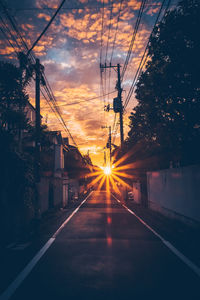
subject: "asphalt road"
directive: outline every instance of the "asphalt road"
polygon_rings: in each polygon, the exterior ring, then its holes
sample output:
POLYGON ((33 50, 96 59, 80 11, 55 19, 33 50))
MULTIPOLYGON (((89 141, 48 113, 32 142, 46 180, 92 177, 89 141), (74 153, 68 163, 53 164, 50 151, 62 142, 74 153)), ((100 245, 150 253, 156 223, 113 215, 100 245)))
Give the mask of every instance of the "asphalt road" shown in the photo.
POLYGON ((111 196, 110 198, 103 192, 94 192, 80 208, 57 236, 54 242, 15 292, 11 299, 85 299, 110 299, 179 299, 200 299, 200 278, 164 245, 161 240, 157 237, 136 218, 111 196))

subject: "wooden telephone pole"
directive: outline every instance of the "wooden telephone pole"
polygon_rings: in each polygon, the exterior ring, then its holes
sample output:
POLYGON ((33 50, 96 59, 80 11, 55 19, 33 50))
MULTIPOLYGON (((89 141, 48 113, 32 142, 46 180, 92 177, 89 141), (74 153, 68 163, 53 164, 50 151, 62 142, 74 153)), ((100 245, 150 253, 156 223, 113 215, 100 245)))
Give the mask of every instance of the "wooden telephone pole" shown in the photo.
POLYGON ((35 70, 36 77, 35 84, 35 107, 36 111, 35 120, 35 173, 36 183, 39 183, 40 181, 40 150, 41 146, 40 135, 41 126, 40 107, 40 86, 41 76, 40 63, 39 59, 36 59, 35 70))
POLYGON ((39 187, 40 181, 40 164, 41 160, 40 156, 41 148, 41 125, 40 104, 40 87, 42 75, 41 73, 42 69, 42 66, 39 59, 36 59, 35 68, 35 194, 35 212, 36 228, 35 230, 39 232, 40 211, 39 187))
POLYGON ((123 111, 122 94, 121 81, 120 66, 121 68, 120 64, 115 65, 117 66, 109 65, 108 66, 105 62, 105 65, 100 64, 100 68, 102 69, 111 68, 117 69, 117 81, 116 88, 118 92, 118 94, 117 98, 114 99, 114 103, 113 108, 115 112, 120 114, 120 136, 121 146, 123 145, 124 139, 123 122, 123 111))
MULTIPOLYGON (((102 128, 108 128, 109 130, 109 135, 105 149, 106 148, 110 149, 109 150, 109 157, 110 167, 112 163, 112 154, 111 156, 112 148, 112 139, 111 126, 103 126, 100 128, 104 129, 102 128)), ((104 150, 104 163, 106 166, 106 154, 104 150)))
POLYGON ((123 122, 123 112, 122 95, 121 81, 120 68, 120 64, 117 64, 117 69, 118 79, 117 84, 118 96, 120 107, 120 134, 121 146, 123 145, 124 139, 123 122))

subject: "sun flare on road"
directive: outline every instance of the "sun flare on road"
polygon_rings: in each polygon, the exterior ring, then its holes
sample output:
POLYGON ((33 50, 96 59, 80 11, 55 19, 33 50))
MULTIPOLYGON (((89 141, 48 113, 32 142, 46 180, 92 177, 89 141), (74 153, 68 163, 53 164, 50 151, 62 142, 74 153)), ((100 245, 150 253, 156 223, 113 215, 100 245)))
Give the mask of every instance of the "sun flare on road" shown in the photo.
POLYGON ((111 195, 115 194, 121 197, 124 193, 125 189, 126 190, 132 189, 131 185, 130 180, 134 178, 134 176, 130 174, 134 168, 134 163, 125 164, 125 160, 129 157, 126 155, 121 158, 113 164, 109 164, 103 167, 93 166, 93 172, 87 175, 88 179, 89 179, 90 183, 88 183, 88 188, 94 187, 97 192, 102 190, 105 192, 106 208, 105 206, 107 217, 107 226, 106 239, 108 248, 112 247, 112 236, 110 228, 112 224, 112 211, 111 200, 112 196, 111 195))
POLYGON ((89 184, 89 188, 93 186, 94 188, 98 190, 105 189, 107 193, 109 193, 113 191, 117 193, 117 194, 121 194, 123 188, 129 189, 133 189, 132 188, 129 183, 130 182, 129 180, 134 178, 134 176, 130 174, 130 170, 135 168, 133 163, 126 164, 124 163, 127 158, 126 154, 125 156, 116 161, 114 165, 108 165, 104 167, 94 167, 94 171, 90 173, 87 177, 91 177, 92 179, 89 184))

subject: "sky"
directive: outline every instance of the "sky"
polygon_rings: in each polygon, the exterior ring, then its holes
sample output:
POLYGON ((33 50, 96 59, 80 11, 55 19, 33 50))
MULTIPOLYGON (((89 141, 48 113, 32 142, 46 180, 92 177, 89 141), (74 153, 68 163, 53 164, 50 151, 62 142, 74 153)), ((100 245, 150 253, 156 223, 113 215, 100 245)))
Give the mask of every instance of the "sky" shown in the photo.
MULTIPOLYGON (((105 94, 112 93, 103 97, 100 76, 100 62, 115 65, 120 64, 122 69, 126 58, 141 2, 137 0, 121 0, 106 0, 66 0, 63 7, 45 34, 33 50, 34 55, 39 58, 41 63, 44 67, 46 76, 55 96, 63 118, 82 154, 89 153, 94 164, 103 165, 104 151, 108 136, 108 126, 113 126, 115 115, 113 111, 105 112, 104 107, 108 102, 112 108, 112 99, 117 96, 116 87, 117 74, 114 68, 103 72, 103 90, 105 94)), ((21 34, 30 48, 51 18, 62 0, 4 0, 9 12, 16 20, 21 34)), ((123 92, 121 98, 125 101, 144 50, 160 7, 161 1, 147 0, 136 37, 129 63, 122 84, 123 92)), ((41 95, 41 113, 43 117, 43 122, 47 124, 50 130, 61 130, 64 137, 68 136, 43 97, 41 95)), ((16 62, 15 52, 10 44, 6 42, 4 35, 0 31, 0 59, 16 62)), ((126 138, 129 128, 129 121, 128 116, 137 102, 133 94, 124 113, 124 132, 126 138)), ((34 106, 34 87, 32 82, 28 88, 31 102, 34 106)), ((119 146, 119 125, 117 130, 112 131, 115 144, 119 146)), ((118 123, 118 113, 116 117, 118 123)))

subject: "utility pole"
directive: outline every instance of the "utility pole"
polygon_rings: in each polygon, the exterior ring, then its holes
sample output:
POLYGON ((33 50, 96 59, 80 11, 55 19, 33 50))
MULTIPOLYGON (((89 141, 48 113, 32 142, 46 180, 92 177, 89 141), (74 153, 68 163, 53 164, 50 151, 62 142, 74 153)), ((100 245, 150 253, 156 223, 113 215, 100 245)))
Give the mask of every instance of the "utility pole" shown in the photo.
POLYGON ((120 133, 121 147, 123 144, 124 140, 123 123, 123 112, 122 95, 121 81, 120 68, 120 64, 117 64, 117 69, 118 79, 117 84, 118 96, 120 107, 120 133))
MULTIPOLYGON (((107 143, 105 148, 109 149, 109 159, 110 165, 111 167, 112 158, 111 154, 112 150, 112 142, 111 144, 112 140, 111 127, 112 126, 104 126, 100 127, 103 129, 104 128, 108 128, 109 130, 109 135, 107 143)), ((106 166, 106 154, 104 150, 104 163, 106 166)))
MULTIPOLYGON (((113 109, 115 113, 120 113, 120 136, 121 146, 123 145, 124 139, 123 122, 123 111, 122 94, 121 82, 120 67, 121 67, 120 64, 117 64, 116 66, 109 64, 111 65, 107 65, 105 62, 105 65, 100 64, 100 69, 102 70, 108 68, 114 68, 117 73, 117 81, 116 88, 118 92, 118 94, 117 98, 114 98, 113 105, 113 109)), ((111 110, 110 109, 110 105, 108 109, 107 107, 107 111, 111 110)))
POLYGON ((104 149, 104 166, 106 166, 106 153, 104 149))
POLYGON ((41 136, 41 127, 40 106, 40 92, 41 72, 41 67, 39 59, 36 59, 35 70, 35 193, 36 191, 35 198, 36 196, 35 203, 35 209, 36 231, 39 231, 40 210, 39 199, 39 193, 40 173, 40 157, 41 139, 40 134, 41 136))
POLYGON ((35 107, 36 111, 35 122, 35 163, 35 171, 36 181, 37 183, 40 182, 40 129, 41 125, 40 110, 40 84, 41 76, 40 63, 39 59, 36 59, 35 70, 36 77, 35 84, 35 107))
POLYGON ((109 126, 109 145, 110 159, 110 168, 111 166, 111 157, 112 159, 111 154, 111 149, 112 151, 111 146, 111 126, 109 126))

